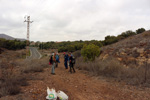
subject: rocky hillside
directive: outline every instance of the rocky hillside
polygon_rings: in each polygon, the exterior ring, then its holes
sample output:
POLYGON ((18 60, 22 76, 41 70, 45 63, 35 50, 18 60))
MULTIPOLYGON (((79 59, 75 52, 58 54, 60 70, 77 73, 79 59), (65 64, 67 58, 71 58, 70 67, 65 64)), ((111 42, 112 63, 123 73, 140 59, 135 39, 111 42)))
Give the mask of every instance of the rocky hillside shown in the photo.
POLYGON ((109 56, 111 56, 116 57, 116 58, 127 66, 129 66, 133 65, 137 67, 142 65, 145 61, 149 63, 150 63, 150 31, 145 31, 147 32, 144 32, 140 34, 133 36, 127 38, 111 45, 106 46, 102 48, 102 53, 100 57, 102 59, 104 59, 108 57, 109 56))

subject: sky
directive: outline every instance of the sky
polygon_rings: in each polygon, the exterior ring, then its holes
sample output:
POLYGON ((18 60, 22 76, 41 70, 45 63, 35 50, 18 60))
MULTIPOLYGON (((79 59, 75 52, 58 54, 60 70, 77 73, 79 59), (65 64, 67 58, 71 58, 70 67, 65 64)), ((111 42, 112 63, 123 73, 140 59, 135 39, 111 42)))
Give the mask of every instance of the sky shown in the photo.
POLYGON ((121 33, 129 30, 135 31, 140 28, 145 28, 146 30, 150 30, 150 0, 0 0, 0 32, 11 36, 17 38, 25 38, 26 40, 27 34, 27 23, 23 21, 29 16, 31 21, 34 21, 30 25, 30 41, 39 41, 43 42, 52 41, 64 41, 87 40, 103 40, 108 35, 112 35, 116 36, 121 33))

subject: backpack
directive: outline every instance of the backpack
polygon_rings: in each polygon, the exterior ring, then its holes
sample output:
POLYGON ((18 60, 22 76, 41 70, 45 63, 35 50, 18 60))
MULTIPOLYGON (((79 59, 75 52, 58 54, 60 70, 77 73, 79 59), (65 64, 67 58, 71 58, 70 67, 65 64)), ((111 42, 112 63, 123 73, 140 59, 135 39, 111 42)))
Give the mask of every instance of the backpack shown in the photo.
POLYGON ((60 56, 56 55, 56 62, 59 62, 59 57, 60 56))
POLYGON ((52 64, 53 62, 53 56, 52 54, 49 60, 49 63, 52 64))
POLYGON ((76 57, 72 56, 72 59, 71 63, 74 64, 75 64, 75 58, 76 57))

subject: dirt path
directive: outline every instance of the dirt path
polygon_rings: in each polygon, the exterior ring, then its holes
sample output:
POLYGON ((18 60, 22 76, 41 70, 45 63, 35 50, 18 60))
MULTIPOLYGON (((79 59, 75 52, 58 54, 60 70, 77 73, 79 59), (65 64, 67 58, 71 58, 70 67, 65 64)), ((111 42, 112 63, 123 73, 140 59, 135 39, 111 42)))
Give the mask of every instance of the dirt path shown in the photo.
MULTIPOLYGON (((42 80, 33 80, 29 81, 30 86, 22 87, 22 93, 18 95, 17 95, 15 100, 45 100, 47 94, 46 91, 47 86, 51 88, 55 88, 57 92, 57 90, 61 90, 65 92, 69 97, 69 100, 150 100, 150 89, 142 89, 136 88, 132 86, 128 86, 122 83, 113 82, 109 82, 104 79, 98 79, 95 77, 87 76, 89 75, 85 74, 81 71, 77 70, 77 72, 73 74, 72 74, 68 72, 70 70, 66 70, 63 65, 63 64, 62 60, 57 69, 56 67, 56 75, 50 75, 51 69, 50 67, 43 70, 45 71, 41 73, 34 73, 31 75, 39 77, 42 80)), ((9 99, 4 99, 1 100, 14 100, 12 99, 7 98, 9 99)))

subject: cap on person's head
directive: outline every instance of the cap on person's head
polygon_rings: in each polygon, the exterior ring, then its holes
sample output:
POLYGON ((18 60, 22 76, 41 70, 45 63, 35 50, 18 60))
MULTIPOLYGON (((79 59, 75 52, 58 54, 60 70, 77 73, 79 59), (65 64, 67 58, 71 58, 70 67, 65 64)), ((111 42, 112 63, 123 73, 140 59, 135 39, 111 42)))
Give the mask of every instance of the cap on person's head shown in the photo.
POLYGON ((66 54, 65 51, 64 54, 66 54))

